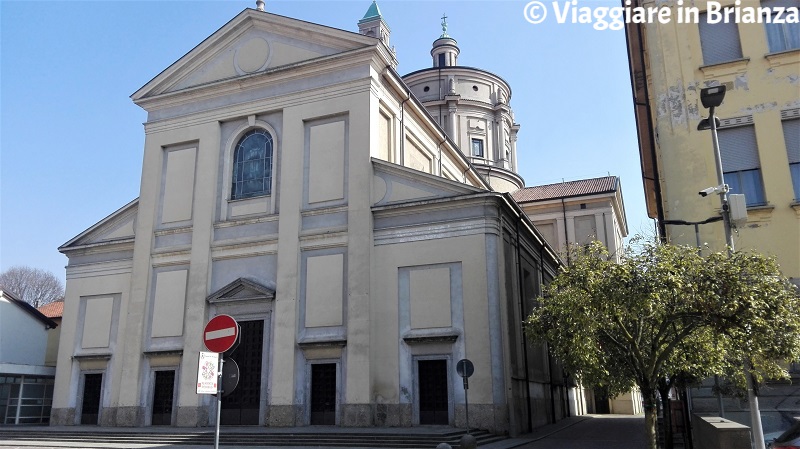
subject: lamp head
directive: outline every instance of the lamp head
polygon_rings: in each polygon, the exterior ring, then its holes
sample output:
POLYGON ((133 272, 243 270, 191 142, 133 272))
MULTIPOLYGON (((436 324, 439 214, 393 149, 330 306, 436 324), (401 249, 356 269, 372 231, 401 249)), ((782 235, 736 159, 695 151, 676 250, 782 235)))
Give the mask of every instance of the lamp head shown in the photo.
POLYGON ((702 104, 706 109, 720 106, 724 98, 726 91, 726 86, 724 84, 716 86, 701 89, 700 95, 702 104))

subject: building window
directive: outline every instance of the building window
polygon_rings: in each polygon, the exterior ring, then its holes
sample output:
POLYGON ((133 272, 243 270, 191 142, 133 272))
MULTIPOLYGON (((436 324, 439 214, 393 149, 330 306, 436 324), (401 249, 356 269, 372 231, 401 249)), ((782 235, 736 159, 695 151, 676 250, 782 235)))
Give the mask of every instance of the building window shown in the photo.
POLYGON ((744 194, 747 206, 754 206, 766 204, 757 147, 755 129, 753 125, 732 128, 720 129, 718 135, 725 183, 730 186, 730 192, 734 194, 744 194))
POLYGON ((54 379, 50 377, 10 375, 0 375, 0 427, 5 424, 13 425, 18 424, 49 424, 54 386, 54 379))
POLYGON ((782 121, 783 132, 788 156, 789 167, 793 183, 794 193, 794 199, 800 201, 800 118, 796 119, 782 121))
POLYGON ((440 53, 438 56, 438 67, 444 67, 445 65, 445 53, 440 53))
POLYGON ((800 23, 789 23, 786 19, 788 8, 796 8, 800 7, 800 0, 762 0, 761 5, 768 8, 772 15, 770 18, 764 18, 765 28, 770 52, 773 53, 796 49, 800 49, 800 23), (782 23, 773 23, 775 18, 777 18, 779 11, 785 11, 780 17, 782 23))
POLYGON ((273 143, 272 136, 266 131, 262 129, 255 129, 248 132, 241 138, 236 146, 234 153, 233 175, 231 199, 234 200, 271 194, 273 143))
POLYGON ((699 28, 702 52, 704 65, 710 65, 722 63, 735 60, 742 58, 742 53, 738 28, 737 23, 733 22, 726 23, 722 22, 709 24, 707 14, 703 13, 699 19, 699 28))
POLYGON ((474 139, 474 137, 471 141, 472 147, 472 156, 474 157, 478 157, 482 158, 484 157, 484 153, 483 140, 481 139, 474 139))

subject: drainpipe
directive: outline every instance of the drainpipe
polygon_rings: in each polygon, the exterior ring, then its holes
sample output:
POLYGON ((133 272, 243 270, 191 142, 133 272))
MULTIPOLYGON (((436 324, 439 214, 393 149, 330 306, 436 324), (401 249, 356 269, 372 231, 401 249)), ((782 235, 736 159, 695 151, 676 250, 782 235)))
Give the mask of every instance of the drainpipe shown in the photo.
POLYGON ((561 199, 563 219, 564 223, 565 241, 565 247, 567 258, 567 265, 570 266, 571 264, 570 257, 569 244, 567 220, 565 205, 565 201, 563 197, 561 199))
POLYGON ((444 136, 442 137, 445 139, 438 143, 437 147, 438 151, 438 175, 442 177, 442 152, 441 145, 447 141, 447 140, 446 132, 444 136))
MULTIPOLYGON (((525 319, 524 297, 523 299, 524 291, 523 272, 521 256, 521 248, 520 239, 519 222, 522 218, 521 216, 515 221, 516 235, 517 268, 518 276, 519 302, 521 317, 525 319)), ((527 349, 528 343, 523 331, 522 339, 524 367, 525 373, 525 393, 528 422, 528 426, 527 433, 532 432, 532 409, 530 401, 530 382, 528 366, 528 353, 527 349)))
POLYGON ((400 165, 404 165, 405 152, 404 149, 405 136, 404 115, 404 104, 410 100, 410 94, 406 93, 407 98, 401 102, 400 106, 401 110, 401 125, 400 136, 401 140, 400 145, 400 165))

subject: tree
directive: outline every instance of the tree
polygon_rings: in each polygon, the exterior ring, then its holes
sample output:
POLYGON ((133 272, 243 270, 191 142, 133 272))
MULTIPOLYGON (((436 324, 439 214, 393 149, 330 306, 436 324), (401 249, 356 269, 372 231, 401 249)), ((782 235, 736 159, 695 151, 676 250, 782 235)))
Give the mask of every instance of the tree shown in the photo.
POLYGON ((36 308, 49 303, 63 298, 64 294, 64 288, 62 282, 56 276, 49 272, 39 269, 26 266, 13 266, 0 274, 0 289, 9 291, 17 297, 36 308))
POLYGON ((647 438, 650 449, 656 449, 656 395, 660 384, 678 379, 701 379, 721 372, 744 385, 744 363, 751 363, 756 379, 788 377, 782 362, 800 359, 800 299, 796 288, 781 274, 774 259, 751 253, 713 253, 704 257, 694 248, 645 241, 635 250, 627 248, 618 264, 611 260, 602 244, 596 242, 588 247, 572 250, 571 266, 564 267, 539 300, 540 305, 526 320, 526 329, 530 339, 547 341, 553 354, 586 385, 606 387, 613 396, 637 386, 643 395, 647 438))

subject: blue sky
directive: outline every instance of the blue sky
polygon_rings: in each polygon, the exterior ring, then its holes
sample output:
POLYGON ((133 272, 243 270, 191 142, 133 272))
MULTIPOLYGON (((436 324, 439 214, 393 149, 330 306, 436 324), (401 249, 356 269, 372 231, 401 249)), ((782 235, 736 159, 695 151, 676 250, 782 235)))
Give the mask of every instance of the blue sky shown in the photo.
MULTIPOLYGON (((19 264, 50 270, 63 280, 67 260, 56 248, 138 196, 143 152, 145 112, 130 101, 130 95, 244 9, 255 7, 255 1, 0 1, 0 271, 19 264)), ((458 64, 482 68, 502 76, 512 87, 511 105, 521 126, 518 144, 520 171, 528 186, 610 174, 621 176, 630 233, 647 232, 653 227, 646 216, 639 163, 624 31, 596 30, 588 24, 559 24, 551 17, 535 26, 522 16, 527 1, 420 1, 380 0, 379 7, 392 32, 391 41, 397 50, 401 75, 431 66, 430 45, 441 34, 440 17, 446 12, 449 24, 448 34, 457 40, 461 50, 458 64)), ((369 8, 371 0, 326 1, 266 0, 266 11, 357 32, 357 22, 369 8)), ((582 0, 580 6, 618 6, 618 1, 582 0)))

